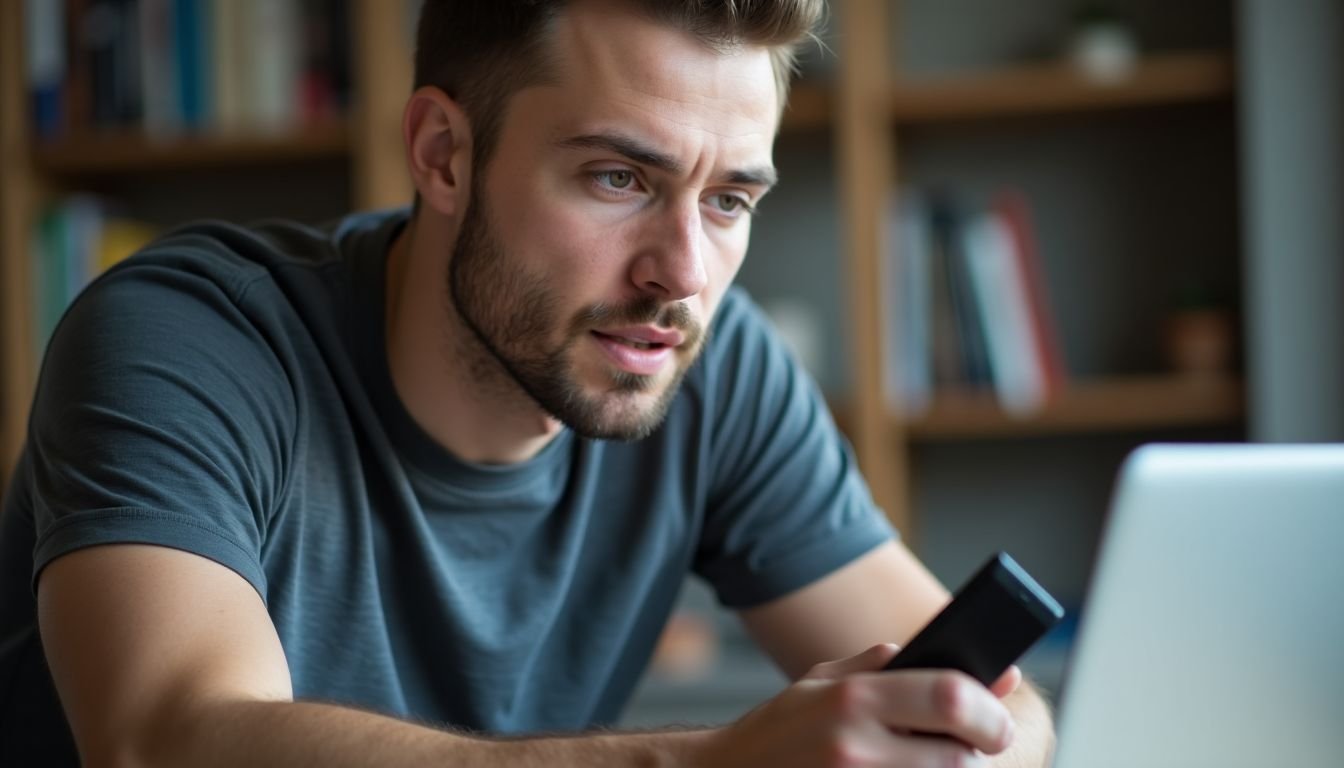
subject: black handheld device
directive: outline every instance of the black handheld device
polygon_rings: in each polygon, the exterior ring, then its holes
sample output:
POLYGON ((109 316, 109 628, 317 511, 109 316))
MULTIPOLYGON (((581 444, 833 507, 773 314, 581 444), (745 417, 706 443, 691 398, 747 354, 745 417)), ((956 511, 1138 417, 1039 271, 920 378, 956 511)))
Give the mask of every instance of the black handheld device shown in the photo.
POLYGON ((1006 553, 1000 552, 978 571, 954 596, 951 602, 902 649, 884 669, 890 670, 939 668, 960 670, 988 686, 998 679, 1011 665, 1064 616, 1063 608, 1031 576, 1006 553))

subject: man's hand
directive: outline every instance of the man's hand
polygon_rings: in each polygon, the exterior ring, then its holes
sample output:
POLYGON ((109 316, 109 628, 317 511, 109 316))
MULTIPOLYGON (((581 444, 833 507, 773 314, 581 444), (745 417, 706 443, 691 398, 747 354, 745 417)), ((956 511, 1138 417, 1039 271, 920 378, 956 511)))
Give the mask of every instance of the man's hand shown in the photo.
POLYGON ((707 740, 704 764, 715 766, 913 766, 966 766, 987 764, 988 756, 1006 750, 1013 741, 1014 723, 1007 709, 998 699, 1012 693, 1021 682, 1021 674, 1014 666, 988 690, 963 673, 942 670, 880 671, 898 649, 893 645, 879 645, 848 659, 820 664, 779 695, 707 740))

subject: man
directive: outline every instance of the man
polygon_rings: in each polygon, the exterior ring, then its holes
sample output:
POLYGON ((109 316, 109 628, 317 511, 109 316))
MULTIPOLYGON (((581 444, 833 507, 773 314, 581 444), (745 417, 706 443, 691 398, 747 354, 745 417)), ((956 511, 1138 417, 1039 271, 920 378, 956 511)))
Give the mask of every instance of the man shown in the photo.
POLYGON ((330 231, 197 225, 169 236, 106 276, 69 311, 47 354, 28 445, 5 508, 0 550, 7 565, 0 651, 7 758, 72 742, 89 765, 893 765, 1042 764, 1052 738, 1045 707, 1014 670, 990 690, 952 671, 875 672, 947 600, 947 592, 889 535, 814 391, 743 295, 728 289, 746 251, 751 212, 775 180, 771 157, 792 50, 821 13, 816 0, 708 4, 689 0, 428 1, 420 23, 416 89, 403 114, 406 157, 418 193, 416 210, 351 217, 330 231), (796 683, 736 723, 716 729, 631 734, 591 729, 616 718, 645 664, 687 569, 704 576, 796 683))

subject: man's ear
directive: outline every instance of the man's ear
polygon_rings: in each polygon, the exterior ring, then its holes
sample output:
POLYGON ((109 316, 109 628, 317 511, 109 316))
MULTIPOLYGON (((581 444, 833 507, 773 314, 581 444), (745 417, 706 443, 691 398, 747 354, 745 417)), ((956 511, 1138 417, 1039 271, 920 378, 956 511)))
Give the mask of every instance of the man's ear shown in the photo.
POLYGON ((465 113, 457 102, 437 87, 425 86, 416 90, 408 101, 403 114, 402 129, 409 171, 423 205, 445 215, 458 216, 466 209, 471 187, 471 137, 470 126, 465 113))

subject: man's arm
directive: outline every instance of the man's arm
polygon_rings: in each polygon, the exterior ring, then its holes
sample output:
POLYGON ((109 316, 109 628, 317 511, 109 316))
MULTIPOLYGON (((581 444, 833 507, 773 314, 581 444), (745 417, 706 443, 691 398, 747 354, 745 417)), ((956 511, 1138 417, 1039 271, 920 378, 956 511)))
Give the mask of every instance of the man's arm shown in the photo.
POLYGON ((279 640, 259 595, 245 579, 211 560, 173 549, 135 544, 88 548, 57 559, 44 570, 39 583, 39 617, 46 656, 84 763, 90 766, 254 765, 259 766, 434 765, 513 766, 690 764, 680 759, 704 734, 680 733, 505 741, 469 738, 357 710, 315 703, 293 702, 288 667, 279 640))
MULTIPOLYGON (((745 624, 758 643, 794 679, 821 660, 847 658, 878 643, 905 643, 949 601, 951 595, 902 543, 894 542, 882 546, 824 579, 768 604, 742 612, 745 624)), ((1049 706, 1029 683, 1018 685, 1021 674, 1013 670, 993 686, 1014 717, 1016 737, 1011 748, 996 757, 995 766, 1043 766, 1048 762, 1055 741, 1049 706)), ((890 658, 888 654, 867 671, 877 670, 890 658)))
POLYGON ((176 550, 139 544, 88 548, 57 559, 44 570, 39 583, 39 615, 45 651, 84 763, 91 766, 219 765, 294 766, 414 765, 513 766, 694 766, 698 768, 748 768, 752 766, 971 765, 979 760, 966 744, 994 753, 1006 746, 1009 722, 1000 705, 969 679, 933 671, 877 676, 855 685, 891 649, 880 647, 852 659, 824 664, 738 723, 716 730, 636 734, 604 733, 550 738, 486 739, 458 735, 343 707, 293 701, 286 659, 261 599, 245 579, 211 560, 176 550), (893 737, 890 727, 952 738, 893 737), (867 727, 858 753, 852 733, 867 727))

